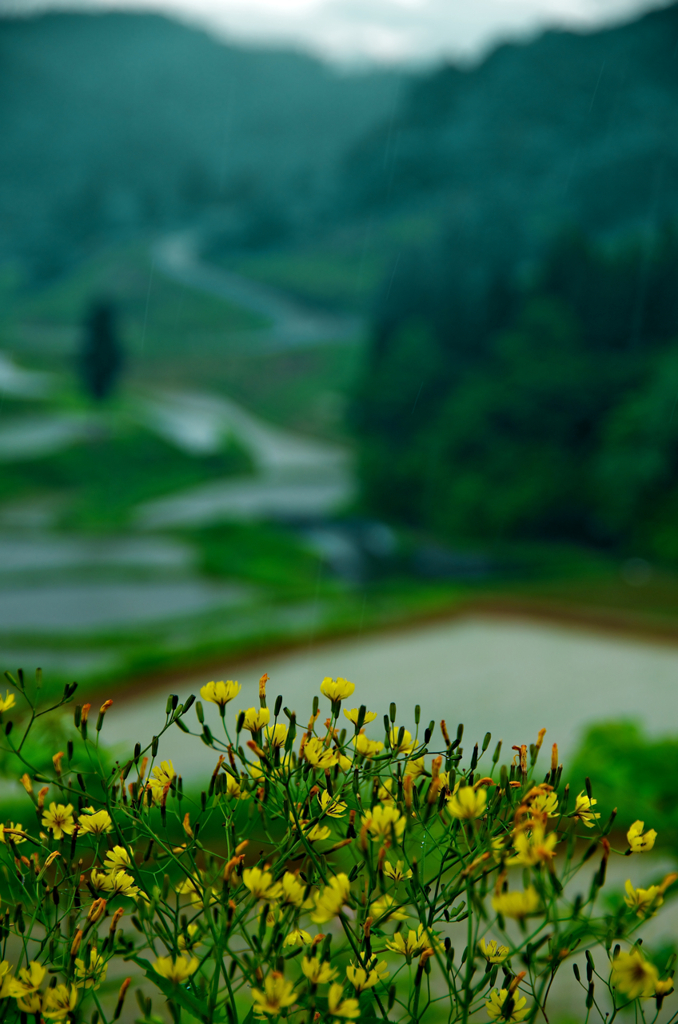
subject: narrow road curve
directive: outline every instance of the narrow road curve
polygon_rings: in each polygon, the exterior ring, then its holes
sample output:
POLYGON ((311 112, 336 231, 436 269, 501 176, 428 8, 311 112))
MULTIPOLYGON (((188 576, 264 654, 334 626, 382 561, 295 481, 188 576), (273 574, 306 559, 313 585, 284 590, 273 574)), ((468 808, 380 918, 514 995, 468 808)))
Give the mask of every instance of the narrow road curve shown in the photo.
POLYGON ((358 337, 363 327, 363 321, 358 317, 345 314, 326 314, 305 305, 281 291, 257 281, 203 262, 199 255, 198 239, 193 231, 165 236, 154 245, 152 251, 155 267, 166 276, 180 283, 231 302, 269 321, 270 326, 249 334, 258 336, 258 341, 264 342, 266 349, 292 349, 339 342, 350 343, 358 337))
POLYGON ((355 487, 351 453, 344 448, 322 441, 302 437, 265 422, 225 397, 213 395, 165 392, 147 399, 144 406, 148 424, 189 449, 207 451, 217 449, 229 434, 237 437, 249 451, 256 469, 256 476, 211 482, 143 504, 136 510, 135 523, 139 528, 148 530, 202 525, 223 519, 246 520, 286 518, 303 519, 330 516, 345 507, 354 497, 355 487))

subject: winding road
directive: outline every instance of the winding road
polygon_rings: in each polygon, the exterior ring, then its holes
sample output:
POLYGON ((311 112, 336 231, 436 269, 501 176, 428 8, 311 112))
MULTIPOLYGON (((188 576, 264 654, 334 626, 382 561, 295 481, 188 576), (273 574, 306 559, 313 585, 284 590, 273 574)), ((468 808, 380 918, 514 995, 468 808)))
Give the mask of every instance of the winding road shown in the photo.
POLYGON ((213 481, 142 505, 137 511, 134 523, 141 529, 150 530, 205 525, 213 521, 227 519, 243 521, 261 519, 315 519, 333 515, 353 499, 355 488, 351 454, 345 449, 327 442, 303 437, 266 423, 229 399, 214 395, 167 392, 147 399, 144 406, 149 424, 175 443, 194 451, 207 452, 222 444, 224 436, 233 435, 249 450, 256 472, 254 476, 213 481))
POLYGON ((257 336, 257 345, 266 350, 277 350, 309 347, 325 343, 352 342, 359 336, 364 322, 357 316, 322 313, 296 300, 285 293, 255 280, 204 262, 199 255, 199 244, 195 232, 184 232, 166 236, 154 245, 152 251, 155 267, 166 276, 184 285, 221 298, 268 320, 271 324, 257 332, 248 330, 247 337, 257 336))

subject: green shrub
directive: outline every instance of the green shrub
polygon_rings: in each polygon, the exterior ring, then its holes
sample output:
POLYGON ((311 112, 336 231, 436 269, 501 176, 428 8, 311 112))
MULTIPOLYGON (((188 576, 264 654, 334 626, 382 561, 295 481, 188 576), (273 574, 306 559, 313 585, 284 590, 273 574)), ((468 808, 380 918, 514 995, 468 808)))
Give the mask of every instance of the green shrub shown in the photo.
POLYGON ((658 831, 662 845, 675 847, 678 837, 678 803, 676 799, 675 784, 678 777, 678 739, 669 737, 649 739, 640 727, 631 721, 619 721, 594 725, 586 731, 573 763, 571 777, 583 786, 587 774, 598 797, 605 806, 618 808, 620 819, 628 820, 637 818, 651 820, 658 831))

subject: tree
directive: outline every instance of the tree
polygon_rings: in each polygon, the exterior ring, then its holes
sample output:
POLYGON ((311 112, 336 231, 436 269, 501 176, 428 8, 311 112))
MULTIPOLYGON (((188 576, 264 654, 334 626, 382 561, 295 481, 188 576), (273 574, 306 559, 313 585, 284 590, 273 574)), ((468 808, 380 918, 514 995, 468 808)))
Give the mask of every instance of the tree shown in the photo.
POLYGON ((93 302, 86 318, 82 349, 79 358, 79 366, 84 388, 95 401, 101 402, 110 396, 122 371, 124 360, 124 353, 118 338, 116 308, 110 301, 100 299, 93 302))

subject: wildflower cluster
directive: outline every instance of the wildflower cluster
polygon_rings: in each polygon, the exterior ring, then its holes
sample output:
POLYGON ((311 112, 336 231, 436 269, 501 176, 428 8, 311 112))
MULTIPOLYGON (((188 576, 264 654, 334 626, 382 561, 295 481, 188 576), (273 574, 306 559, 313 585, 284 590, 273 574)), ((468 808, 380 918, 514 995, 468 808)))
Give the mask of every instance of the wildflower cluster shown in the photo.
POLYGON ((238 682, 210 682, 201 689, 201 700, 168 698, 164 725, 144 748, 140 743, 114 763, 99 738, 111 700, 101 706, 93 735, 89 735, 89 704, 75 706, 73 735, 47 764, 32 765, 28 753, 35 721, 73 699, 74 683, 52 707, 40 711, 24 679, 7 675, 14 688, 2 702, 5 756, 14 758, 27 800, 21 823, 5 822, 0 833, 0 1012, 5 1020, 108 1023, 121 1016, 129 987, 134 988, 142 1024, 161 1024, 152 1002, 159 997, 174 1021, 234 1024, 254 1020, 306 1022, 384 1021, 515 1022, 549 1019, 554 982, 572 960, 571 986, 582 986, 582 1018, 612 1021, 628 1006, 643 1020, 678 1020, 663 1004, 673 991, 673 963, 655 962, 640 939, 642 924, 659 912, 678 876, 671 874, 642 889, 629 877, 624 893, 599 901, 611 855, 635 857, 651 851, 657 834, 636 821, 621 836, 613 830, 615 813, 605 820, 589 785, 573 794, 564 783, 555 744, 547 771, 536 769, 544 738, 514 746, 503 764, 501 740, 491 752, 489 733, 464 756, 462 725, 451 740, 444 720, 421 729, 419 707, 414 708, 414 732, 399 723, 394 703, 380 726, 366 706, 343 708, 355 686, 343 678, 322 680, 319 692, 328 703, 324 720, 317 695, 306 723, 279 698, 268 708, 265 675, 259 683, 259 705, 231 713, 228 706, 241 692, 238 682), (192 794, 171 759, 158 761, 159 738, 176 727, 214 751, 214 766, 205 788, 192 794), (206 720, 205 704, 216 705, 219 736, 206 720))

